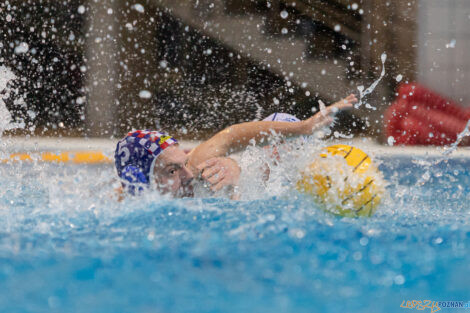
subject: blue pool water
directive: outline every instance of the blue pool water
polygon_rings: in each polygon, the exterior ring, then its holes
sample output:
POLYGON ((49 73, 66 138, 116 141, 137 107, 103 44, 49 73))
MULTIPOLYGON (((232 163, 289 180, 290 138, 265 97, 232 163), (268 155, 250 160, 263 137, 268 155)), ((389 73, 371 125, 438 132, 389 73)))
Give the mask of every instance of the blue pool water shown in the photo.
POLYGON ((390 200, 370 219, 356 219, 335 217, 316 208, 314 204, 302 197, 270 197, 247 201, 233 201, 221 199, 194 199, 170 200, 151 195, 118 203, 111 199, 113 168, 104 166, 40 165, 24 164, 2 165, 0 183, 0 312, 313 312, 411 312, 416 310, 400 308, 403 300, 470 300, 470 159, 443 160, 382 157, 380 167, 389 183, 390 200))

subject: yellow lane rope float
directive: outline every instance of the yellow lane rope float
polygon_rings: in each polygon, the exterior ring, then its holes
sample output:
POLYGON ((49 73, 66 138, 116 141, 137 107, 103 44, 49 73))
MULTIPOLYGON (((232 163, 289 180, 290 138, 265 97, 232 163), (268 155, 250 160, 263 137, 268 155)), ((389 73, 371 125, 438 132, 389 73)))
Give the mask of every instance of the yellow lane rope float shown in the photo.
POLYGON ((9 155, 9 157, 2 159, 2 163, 22 161, 33 161, 35 160, 45 162, 67 163, 84 164, 98 164, 111 163, 112 159, 106 156, 103 152, 99 151, 70 151, 66 152, 61 152, 55 153, 51 152, 33 153, 14 153, 9 155))
POLYGON ((381 172, 375 167, 370 158, 366 153, 359 149, 348 145, 334 145, 326 148, 320 154, 318 159, 309 165, 301 175, 301 179, 297 182, 296 187, 300 192, 313 197, 323 208, 337 215, 352 217, 363 216, 371 216, 375 213, 385 194, 385 185, 381 172))

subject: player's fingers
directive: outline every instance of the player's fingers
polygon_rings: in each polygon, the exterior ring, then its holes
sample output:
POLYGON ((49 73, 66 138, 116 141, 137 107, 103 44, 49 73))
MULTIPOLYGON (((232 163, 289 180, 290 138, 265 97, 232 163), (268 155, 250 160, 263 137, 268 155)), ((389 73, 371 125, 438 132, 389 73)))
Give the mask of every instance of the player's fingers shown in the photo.
POLYGON ((213 165, 215 166, 207 167, 206 167, 202 173, 202 178, 207 180, 208 179, 218 173, 221 172, 221 167, 218 165, 213 165))
POLYGON ((221 171, 212 176, 208 179, 206 180, 212 184, 210 185, 215 185, 224 179, 225 177, 224 173, 221 171))
POLYGON ((218 160, 216 159, 218 158, 212 158, 203 162, 196 166, 196 167, 200 173, 201 172, 204 171, 206 168, 212 166, 216 164, 218 160))
POLYGON ((322 127, 330 125, 334 122, 334 118, 332 116, 328 115, 328 116, 323 117, 322 121, 317 125, 321 127, 322 127))
POLYGON ((334 103, 334 105, 346 104, 347 103, 351 101, 354 97, 354 96, 355 95, 351 94, 337 102, 334 103))
POLYGON ((352 107, 353 104, 351 102, 347 101, 341 101, 337 103, 333 106, 331 106, 331 109, 334 111, 333 109, 341 109, 345 108, 352 107))
POLYGON ((358 101, 356 96, 355 94, 351 94, 346 98, 348 101, 349 102, 356 102, 358 101))
POLYGON ((226 186, 226 184, 225 180, 222 180, 212 186, 211 189, 212 191, 216 192, 220 190, 225 186, 226 186))

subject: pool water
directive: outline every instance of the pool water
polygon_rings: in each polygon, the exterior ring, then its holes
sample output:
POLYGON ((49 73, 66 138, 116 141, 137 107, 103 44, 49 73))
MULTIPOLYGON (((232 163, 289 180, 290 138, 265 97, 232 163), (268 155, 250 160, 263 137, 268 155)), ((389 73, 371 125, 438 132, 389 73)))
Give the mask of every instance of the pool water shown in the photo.
POLYGON ((404 300, 470 300, 470 159, 458 159, 395 157, 380 157, 380 167, 389 183, 389 198, 381 209, 371 218, 340 218, 320 210, 308 199, 293 192, 291 197, 269 195, 245 201, 233 201, 225 199, 191 199, 173 200, 154 195, 131 199, 119 203, 112 199, 114 170, 111 166, 88 166, 18 163, 1 165, 0 170, 0 312, 317 312, 412 312, 399 307, 404 300))

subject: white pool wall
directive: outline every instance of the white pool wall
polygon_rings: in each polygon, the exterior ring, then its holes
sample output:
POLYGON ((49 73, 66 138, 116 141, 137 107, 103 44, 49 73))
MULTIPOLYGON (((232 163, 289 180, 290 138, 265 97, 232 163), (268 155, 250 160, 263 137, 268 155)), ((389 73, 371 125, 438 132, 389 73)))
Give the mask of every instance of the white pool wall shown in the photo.
POLYGON ((470 108, 470 64, 468 51, 470 51, 470 0, 419 0, 417 41, 418 45, 418 63, 417 81, 447 97, 452 99, 465 106, 470 108))

